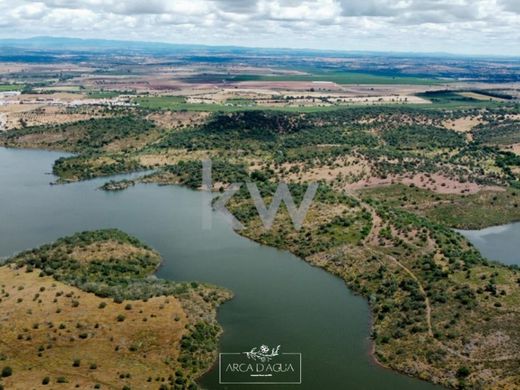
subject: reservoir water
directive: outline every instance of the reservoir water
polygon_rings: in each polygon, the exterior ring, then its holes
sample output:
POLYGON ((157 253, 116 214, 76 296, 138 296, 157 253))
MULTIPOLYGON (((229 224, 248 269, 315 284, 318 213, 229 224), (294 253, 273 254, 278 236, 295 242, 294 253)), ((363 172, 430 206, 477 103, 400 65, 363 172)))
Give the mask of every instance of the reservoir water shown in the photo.
MULTIPOLYGON (((220 214, 214 213, 212 229, 203 229, 202 210, 210 208, 205 194, 174 186, 138 185, 122 192, 110 193, 96 190, 106 179, 56 186, 48 185, 54 178, 49 175, 53 161, 64 154, 42 151, 0 149, 0 256, 6 257, 25 249, 32 248, 78 231, 105 228, 118 228, 146 242, 162 254, 165 263, 158 272, 158 277, 174 280, 195 280, 212 283, 229 288, 235 293, 235 298, 221 306, 218 318, 224 329, 220 345, 221 352, 243 352, 262 344, 273 346, 281 345, 282 351, 302 352, 302 385, 275 385, 268 388, 383 390, 432 389, 438 387, 382 368, 371 361, 369 334, 370 311, 365 300, 352 294, 341 280, 286 252, 259 245, 236 234, 220 214)), ((250 389, 256 386, 218 385, 218 370, 216 365, 200 382, 207 389, 250 389)))
POLYGON ((519 241, 520 239, 520 223, 512 223, 510 224, 491 227, 479 230, 459 230, 486 258, 510 265, 520 265, 519 241))

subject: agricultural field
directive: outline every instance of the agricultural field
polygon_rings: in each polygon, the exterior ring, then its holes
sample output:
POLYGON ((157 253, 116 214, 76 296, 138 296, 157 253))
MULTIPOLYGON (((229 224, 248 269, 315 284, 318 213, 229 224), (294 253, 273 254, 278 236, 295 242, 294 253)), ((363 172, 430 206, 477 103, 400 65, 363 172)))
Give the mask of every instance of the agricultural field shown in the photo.
MULTIPOLYGON (((55 160, 52 169, 57 185, 106 177, 99 190, 120 192, 143 184, 180 185, 196 190, 202 189, 202 160, 212 159, 214 203, 236 183, 254 183, 267 205, 273 200, 279 182, 285 182, 299 205, 310 183, 320 184, 302 229, 296 230, 285 206, 273 221, 273 229, 265 229, 244 184, 227 204, 228 209, 245 228, 238 233, 264 245, 286 250, 342 279, 350 289, 368 300, 372 314, 371 337, 374 359, 385 367, 452 388, 516 388, 520 386, 518 307, 520 300, 519 267, 497 264, 483 257, 455 228, 479 228, 520 220, 520 103, 516 97, 520 87, 509 63, 498 76, 489 74, 490 65, 483 60, 476 82, 463 77, 470 64, 461 59, 453 62, 454 72, 436 71, 437 62, 425 58, 421 72, 382 71, 395 60, 332 59, 326 61, 264 57, 178 56, 149 55, 145 64, 131 56, 105 63, 93 52, 61 72, 57 64, 44 69, 31 64, 1 74, 4 85, 24 85, 21 95, 0 97, 3 127, 0 144, 6 148, 39 149, 72 153, 55 160), (114 180, 113 175, 133 173, 131 179, 114 180)), ((1 382, 8 388, 15 381, 31 389, 41 383, 124 388, 195 388, 197 380, 213 364, 221 329, 215 319, 215 309, 232 294, 216 286, 151 279, 161 261, 158 253, 125 233, 111 230, 77 234, 19 254, 0 267, 1 304, 12 320, 4 326, 5 344, 0 354, 6 374, 1 382), (153 328, 161 337, 161 344, 146 332, 153 328), (35 318, 28 326, 22 319, 25 313, 35 318), (15 344, 23 347, 20 354, 9 353, 15 344)))
POLYGON ((0 84, 0 92, 11 91, 18 91, 22 89, 23 89, 24 86, 19 84, 10 84, 12 85, 6 84, 0 84))
MULTIPOLYGON (((441 82, 434 79, 401 76, 397 75, 393 76, 386 76, 374 74, 351 72, 317 72, 309 74, 287 75, 261 75, 249 74, 232 76, 229 79, 235 82, 248 81, 264 81, 273 82, 282 81, 327 83, 327 82, 339 84, 396 84, 405 85, 409 84, 414 85, 431 85, 440 84, 441 82)), ((215 79, 220 79, 224 76, 216 74, 214 75, 204 75, 204 81, 215 79)), ((198 81, 201 79, 191 79, 198 81)))

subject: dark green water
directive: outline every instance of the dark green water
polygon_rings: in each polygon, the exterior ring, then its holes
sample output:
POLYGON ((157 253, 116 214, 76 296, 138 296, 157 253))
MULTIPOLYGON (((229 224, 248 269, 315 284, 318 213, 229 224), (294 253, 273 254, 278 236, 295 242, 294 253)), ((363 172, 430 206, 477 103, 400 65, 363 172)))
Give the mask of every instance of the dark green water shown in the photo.
MULTIPOLYGON (((34 247, 78 231, 112 227, 119 228, 147 242, 163 255, 165 263, 158 273, 159 277, 176 280, 199 280, 224 286, 234 291, 235 298, 222 306, 219 312, 219 320, 225 331, 221 341, 221 352, 244 352, 259 344, 282 345, 282 351, 301 352, 303 357, 303 383, 299 385, 271 385, 266 388, 403 390, 412 389, 434 389, 433 385, 392 372, 374 364, 369 355, 369 309, 365 301, 349 292, 341 280, 285 252, 261 246, 235 234, 220 214, 214 214, 213 229, 202 230, 201 210, 210 206, 205 194, 178 187, 161 187, 154 185, 140 185, 118 193, 107 193, 95 189, 105 181, 97 180, 61 186, 48 186, 53 177, 45 174, 51 170, 52 163, 60 154, 41 151, 9 150, 0 148, 0 256, 9 256, 18 251, 34 247)), ((201 382, 208 389, 227 388, 218 384, 218 371, 216 366, 201 382)), ((232 389, 253 388, 248 385, 229 385, 232 389)))

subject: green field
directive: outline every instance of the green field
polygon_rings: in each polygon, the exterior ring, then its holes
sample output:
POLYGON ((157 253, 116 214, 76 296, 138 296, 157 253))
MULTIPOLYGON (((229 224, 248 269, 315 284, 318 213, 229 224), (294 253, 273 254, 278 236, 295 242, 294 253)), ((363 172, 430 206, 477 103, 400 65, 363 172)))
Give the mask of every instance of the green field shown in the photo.
MULTIPOLYGON (((251 106, 245 107, 241 105, 212 104, 202 103, 186 103, 184 97, 176 96, 156 96, 154 97, 139 97, 134 100, 142 108, 154 110, 192 111, 209 112, 237 112, 246 110, 273 111, 296 112, 310 112, 331 111, 347 107, 346 105, 319 107, 279 107, 251 106)), ((245 104, 246 100, 242 100, 241 104, 245 104)))
POLYGON ((92 91, 87 93, 89 98, 98 99, 107 99, 117 97, 119 96, 123 93, 119 91, 92 91))
POLYGON ((342 104, 327 106, 280 106, 274 107, 254 105, 252 101, 250 106, 244 107, 246 101, 244 98, 240 105, 213 104, 201 103, 186 103, 183 97, 177 96, 155 96, 151 97, 138 97, 133 101, 141 107, 146 109, 155 110, 189 111, 204 112, 237 112, 247 110, 294 112, 325 112, 351 108, 368 107, 395 107, 399 106, 417 109, 431 110, 454 109, 489 108, 511 105, 511 103, 498 102, 494 101, 458 101, 432 102, 432 104, 404 104, 400 103, 370 104, 361 103, 347 104, 342 104))
POLYGON ((18 91, 23 89, 25 85, 21 84, 0 84, 0 92, 7 91, 18 91))
POLYGON ((460 93, 461 91, 444 90, 442 91, 432 91, 416 94, 420 97, 431 101, 433 107, 443 109, 464 109, 486 107, 486 108, 499 107, 505 103, 503 102, 488 100, 480 100, 465 96, 460 93))
MULTIPOLYGON (((140 98, 135 100, 142 108, 156 110, 186 111, 203 112, 240 112, 245 110, 252 111, 268 111, 291 112, 300 112, 304 113, 336 111, 342 109, 365 107, 373 107, 377 105, 355 104, 350 104, 326 106, 308 106, 304 107, 294 106, 279 106, 275 107, 263 106, 232 106, 220 104, 188 103, 177 103, 170 102, 162 98, 147 98, 143 103, 140 98)), ((385 105, 379 104, 376 106, 395 106, 398 104, 391 104, 385 105)), ((415 108, 420 105, 413 105, 415 108)), ((412 105, 406 105, 407 107, 412 105)))
POLYGON ((142 107, 148 109, 176 109, 174 110, 184 109, 180 106, 186 105, 184 96, 153 96, 151 97, 139 97, 135 99, 135 102, 139 104, 142 107))
POLYGON ((423 85, 431 85, 444 83, 438 80, 429 78, 423 78, 403 76, 386 76, 366 73, 350 72, 322 72, 313 74, 299 75, 279 75, 274 76, 262 75, 241 75, 233 77, 233 81, 304 81, 333 82, 339 84, 400 84, 423 85))

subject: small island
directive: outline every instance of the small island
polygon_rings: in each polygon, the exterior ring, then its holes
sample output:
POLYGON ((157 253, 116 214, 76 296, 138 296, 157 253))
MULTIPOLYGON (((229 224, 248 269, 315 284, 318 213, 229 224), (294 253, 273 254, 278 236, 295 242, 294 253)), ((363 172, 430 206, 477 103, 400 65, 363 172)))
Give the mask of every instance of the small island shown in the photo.
POLYGON ((79 233, 33 250, 23 252, 8 260, 0 269, 0 309, 3 315, 0 325, 2 340, 0 347, 1 388, 35 388, 46 385, 64 384, 68 388, 97 388, 142 389, 146 388, 197 389, 195 380, 209 369, 214 360, 221 328, 215 320, 217 306, 232 297, 228 290, 205 284, 172 282, 151 277, 162 261, 159 254, 138 240, 118 230, 110 229, 79 233))
POLYGON ((114 181, 116 180, 111 180, 107 182, 100 187, 101 190, 106 191, 121 191, 126 189, 137 184, 132 180, 128 180, 124 179, 126 180, 114 181))

